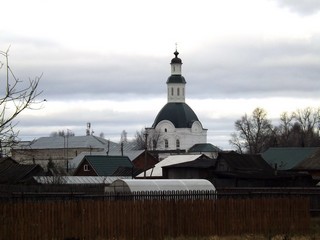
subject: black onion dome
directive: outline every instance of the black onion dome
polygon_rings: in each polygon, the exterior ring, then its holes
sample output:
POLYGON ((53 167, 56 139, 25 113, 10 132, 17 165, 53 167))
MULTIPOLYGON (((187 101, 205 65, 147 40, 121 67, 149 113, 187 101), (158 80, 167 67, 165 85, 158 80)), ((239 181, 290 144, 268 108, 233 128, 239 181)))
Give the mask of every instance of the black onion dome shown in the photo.
POLYGON ((175 56, 176 57, 171 60, 171 64, 176 64, 174 63, 182 64, 182 61, 179 57, 178 59, 179 52, 177 52, 177 49, 174 53, 175 56))
POLYGON ((157 124, 163 120, 167 120, 171 122, 172 122, 176 129, 177 128, 191 128, 194 121, 199 121, 198 118, 192 109, 185 103, 180 103, 170 102, 165 105, 160 111, 157 116, 152 126, 154 129, 157 125, 157 124))

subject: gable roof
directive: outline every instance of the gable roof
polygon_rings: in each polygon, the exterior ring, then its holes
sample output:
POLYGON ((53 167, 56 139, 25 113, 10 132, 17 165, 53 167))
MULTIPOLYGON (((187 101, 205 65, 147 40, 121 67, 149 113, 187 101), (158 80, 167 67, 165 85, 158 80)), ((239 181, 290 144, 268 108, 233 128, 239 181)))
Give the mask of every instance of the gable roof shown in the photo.
MULTIPOLYGON (((122 156, 121 154, 122 154, 120 150, 112 149, 114 150, 110 150, 109 154, 107 155, 105 151, 95 152, 82 152, 76 156, 76 157, 71 160, 70 159, 68 163, 69 165, 71 170, 72 168, 77 168, 85 156, 93 155, 96 156, 98 155, 103 156, 122 156)), ((126 156, 132 161, 134 160, 144 152, 144 150, 127 150, 123 152, 123 156, 126 156)))
MULTIPOLYGON (((121 144, 116 143, 97 136, 91 135, 84 136, 73 136, 65 137, 61 136, 49 137, 42 137, 37 139, 33 141, 28 144, 21 144, 14 149, 50 149, 73 148, 89 148, 98 149, 96 148, 102 149, 106 152, 109 152, 109 156, 112 152, 119 151, 120 153, 121 144)), ((125 142, 122 147, 123 151, 127 151, 132 150, 138 148, 134 142, 125 142)))
POLYGON ((186 162, 170 165, 164 166, 161 168, 208 168, 213 167, 215 166, 217 161, 216 159, 212 159, 208 157, 209 158, 202 157, 204 158, 199 158, 193 161, 186 162))
POLYGON ((289 170, 294 168, 297 166, 304 160, 316 152, 318 148, 270 148, 261 154, 263 158, 269 165, 273 167, 277 164, 277 168, 280 170, 289 170))
POLYGON ((16 183, 20 181, 22 181, 31 176, 28 175, 32 173, 35 175, 43 175, 44 173, 43 169, 38 165, 36 164, 32 164, 28 165, 20 164, 14 162, 8 161, 2 161, 0 165, 0 183, 7 183, 11 184, 16 183))
POLYGON ((233 151, 229 152, 220 152, 218 155, 218 159, 219 159, 223 158, 233 170, 247 170, 245 171, 252 170, 256 170, 261 171, 259 170, 268 171, 273 171, 273 168, 259 155, 240 154, 233 151))
MULTIPOLYGON (((161 178, 163 176, 162 173, 162 167, 166 166, 180 163, 193 161, 199 158, 207 158, 206 156, 202 154, 198 154, 194 155, 190 154, 191 155, 173 155, 169 156, 158 163, 152 168, 146 171, 146 176, 149 177, 161 178)), ((144 177, 144 172, 140 174, 136 177, 144 177)))
MULTIPOLYGON (((126 156, 111 156, 91 155, 86 155, 82 161, 82 164, 85 160, 92 167, 99 177, 100 176, 110 176, 120 167, 133 167, 133 165, 129 158, 126 156)), ((82 165, 80 164, 79 164, 78 168, 82 165)))
POLYGON ((296 165, 293 169, 300 170, 320 170, 320 148, 316 148, 316 150, 312 152, 309 156, 296 165))

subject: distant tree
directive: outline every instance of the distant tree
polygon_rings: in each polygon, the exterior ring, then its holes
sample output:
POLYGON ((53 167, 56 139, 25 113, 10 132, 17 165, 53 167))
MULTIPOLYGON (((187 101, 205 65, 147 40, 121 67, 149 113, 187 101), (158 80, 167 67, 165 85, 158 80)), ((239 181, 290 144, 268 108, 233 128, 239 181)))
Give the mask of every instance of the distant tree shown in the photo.
POLYGON ((10 147, 16 143, 16 139, 19 133, 13 129, 18 124, 14 121, 18 115, 26 109, 40 109, 41 105, 37 107, 35 106, 43 101, 37 101, 36 99, 43 91, 38 92, 38 85, 42 75, 33 79, 29 79, 29 81, 25 82, 16 77, 12 69, 9 64, 9 49, 6 51, 0 51, 0 67, 0 71, 1 69, 3 74, 0 73, 0 78, 5 77, 0 82, 0 140, 1 144, 0 145, 2 148, 6 148, 10 147))
POLYGON ((120 141, 121 143, 125 143, 128 142, 127 135, 127 133, 124 129, 121 133, 120 141))
POLYGON ((102 131, 99 135, 100 138, 105 138, 105 135, 102 131))
POLYGON ((251 116, 245 115, 235 122, 235 128, 237 132, 236 132, 231 135, 232 139, 228 142, 235 147, 236 147, 239 152, 244 153, 254 154, 259 153, 267 149, 269 145, 271 140, 271 136, 273 136, 273 126, 270 121, 267 117, 267 114, 265 110, 261 108, 257 108, 253 111, 251 116))
POLYGON ((55 132, 52 132, 50 135, 50 137, 55 137, 59 136, 64 137, 70 137, 75 136, 74 132, 73 132, 69 130, 66 131, 66 132, 63 130, 59 130, 55 132))
POLYGON ((266 114, 263 109, 256 108, 251 117, 246 115, 235 122, 235 127, 237 132, 231 134, 230 144, 234 146, 238 152, 253 153, 258 153, 267 149, 270 147, 320 147, 320 141, 319 130, 320 122, 320 108, 316 109, 308 107, 304 109, 299 109, 291 114, 284 112, 280 115, 279 124, 278 126, 271 125, 271 121, 266 118, 266 114))
POLYGON ((299 109, 294 112, 290 114, 286 113, 282 113, 280 117, 280 123, 277 129, 277 146, 282 147, 313 147, 320 146, 319 135, 319 123, 320 113, 319 109, 315 109, 308 107, 304 109, 299 109))
POLYGON ((157 149, 158 144, 161 142, 161 132, 158 130, 153 129, 153 131, 148 131, 144 128, 139 131, 136 131, 135 137, 133 141, 135 142, 138 149, 144 149, 147 147, 148 150, 153 150, 157 149), (146 142, 146 138, 147 140, 147 145, 146 142))

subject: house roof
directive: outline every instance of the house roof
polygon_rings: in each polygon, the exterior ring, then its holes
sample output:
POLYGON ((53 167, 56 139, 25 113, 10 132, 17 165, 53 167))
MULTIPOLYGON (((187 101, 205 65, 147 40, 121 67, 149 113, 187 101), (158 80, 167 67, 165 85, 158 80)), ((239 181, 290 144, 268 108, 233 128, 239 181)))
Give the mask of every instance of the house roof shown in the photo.
MULTIPOLYGON (((87 135, 85 136, 73 136, 65 137, 61 136, 49 137, 42 137, 30 142, 30 144, 19 145, 16 149, 51 149, 72 148, 85 148, 102 149, 110 154, 112 152, 121 151, 121 144, 110 141, 103 138, 92 135, 87 135)), ((123 151, 127 151, 137 149, 136 143, 132 142, 124 142, 122 148, 123 146, 123 151)))
POLYGON ((194 145, 187 151, 190 152, 218 152, 222 151, 222 150, 210 143, 199 143, 194 145))
MULTIPOLYGON (((260 155, 263 157, 263 158, 269 165, 273 167, 277 164, 277 168, 280 170, 289 170, 294 168, 299 165, 302 161, 306 159, 316 152, 319 148, 270 148, 260 155)), ((314 165, 314 161, 313 164, 311 165, 314 165)), ((305 164, 307 164, 306 161, 305 164)))
POLYGON ((214 167, 216 164, 216 159, 207 158, 199 158, 193 161, 186 162, 170 165, 164 166, 161 168, 207 168, 214 167))
POLYGON ((39 174, 43 174, 43 170, 39 165, 33 164, 26 165, 13 162, 9 161, 4 161, 0 163, 0 183, 16 183, 25 179, 32 172, 37 175, 39 174))
POLYGON ((320 170, 320 148, 316 148, 316 150, 312 152, 309 156, 296 165, 293 169, 300 170, 320 170))
MULTIPOLYGON (((70 169, 75 168, 77 168, 80 163, 84 157, 90 155, 94 155, 107 156, 106 152, 105 151, 101 151, 99 152, 82 152, 77 156, 71 160, 69 162, 70 169)), ((144 150, 127 150, 123 152, 123 156, 127 156, 132 162, 134 160, 144 152, 144 150)), ((112 151, 111 149, 108 155, 111 156, 122 156, 122 152, 121 151, 117 149, 113 149, 112 151)))
MULTIPOLYGON (((162 167, 175 164, 193 161, 199 158, 202 158, 207 159, 207 157, 206 156, 202 154, 198 154, 194 155, 190 154, 192 155, 172 155, 164 159, 158 163, 152 168, 146 171, 146 176, 149 177, 161 178, 162 176, 162 167)), ((142 173, 137 176, 138 178, 143 177, 144 177, 144 173, 142 173)))
POLYGON ((259 155, 239 154, 233 151, 229 152, 220 152, 218 155, 218 159, 224 159, 228 164, 231 167, 235 170, 247 170, 245 171, 252 170, 253 170, 273 171, 273 168, 259 155))
MULTIPOLYGON (((99 176, 110 176, 120 167, 133 167, 133 165, 129 158, 126 156, 111 156, 91 155, 86 155, 82 161, 87 161, 97 174, 99 176)), ((81 165, 80 163, 79 168, 81 165)))

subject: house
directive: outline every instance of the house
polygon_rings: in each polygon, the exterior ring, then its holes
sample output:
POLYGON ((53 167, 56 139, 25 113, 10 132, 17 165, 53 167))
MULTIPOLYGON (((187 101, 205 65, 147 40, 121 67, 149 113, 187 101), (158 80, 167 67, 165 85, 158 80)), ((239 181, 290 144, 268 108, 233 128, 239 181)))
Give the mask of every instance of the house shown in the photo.
POLYGON ((174 179, 210 179, 213 173, 214 169, 216 165, 216 159, 208 158, 210 157, 205 157, 206 155, 203 156, 203 157, 195 159, 196 160, 181 163, 164 166, 162 168, 163 174, 163 178, 174 179))
POLYGON ((311 175, 315 181, 320 181, 320 148, 313 147, 307 148, 300 148, 294 147, 292 148, 270 148, 263 153, 262 152, 262 156, 267 163, 274 168, 280 170, 284 170, 292 172, 305 172, 311 175))
MULTIPOLYGON (((158 161, 151 153, 147 151, 147 155, 145 151, 146 150, 131 150, 125 149, 124 151, 112 150, 108 153, 108 155, 113 156, 127 156, 131 161, 134 167, 134 171, 135 175, 134 176, 140 173, 145 169, 149 169, 159 162, 158 161)), ((92 155, 107 156, 106 152, 102 151, 100 152, 83 152, 71 160, 69 162, 69 170, 71 173, 74 172, 82 160, 85 156, 92 155)), ((130 165, 129 169, 130 173, 130 176, 132 176, 132 168, 130 165)), ((122 171, 128 171, 128 169, 125 170, 124 167, 120 167, 122 171)))
POLYGON ((7 157, 9 158, 0 158, 0 184, 13 184, 24 183, 26 182, 34 176, 41 176, 45 174, 44 171, 39 165, 35 164, 30 164, 26 165, 24 164, 20 164, 11 158, 7 157))
POLYGON ((130 159, 126 156, 116 156, 96 155, 86 155, 82 160, 76 169, 73 175, 76 176, 113 176, 113 173, 120 167, 127 167, 133 169, 134 167, 130 159))
POLYGON ((164 178, 163 171, 163 167, 175 164, 182 163, 190 162, 199 159, 199 160, 204 159, 208 159, 208 157, 203 154, 197 154, 193 155, 191 154, 185 155, 172 155, 162 160, 158 163, 152 168, 151 168, 144 173, 139 174, 137 177, 138 178, 164 178))
POLYGON ((217 164, 214 173, 213 182, 217 188, 226 187, 282 187, 305 186, 313 186, 313 182, 308 174, 290 173, 273 168, 263 159, 261 155, 257 155, 239 154, 233 151, 229 152, 220 152, 217 158, 217 164))
POLYGON ((135 144, 130 142, 122 144, 115 143, 106 139, 92 135, 88 135, 84 136, 64 136, 42 137, 33 141, 28 144, 25 143, 15 147, 12 150, 12 157, 20 163, 32 163, 41 165, 45 170, 50 159, 55 165, 65 168, 69 172, 69 166, 68 162, 83 152, 87 153, 102 152, 106 155, 111 155, 110 152, 117 152, 117 155, 121 155, 121 152, 129 151, 135 148, 135 144))
POLYGON ((200 178, 210 180, 216 188, 237 187, 274 187, 297 186, 314 186, 312 180, 308 174, 287 172, 274 169, 268 164, 264 160, 260 155, 253 155, 239 154, 233 151, 229 152, 219 152, 215 159, 205 158, 207 159, 197 159, 177 164, 168 164, 162 167, 163 171, 163 177, 172 179, 181 178, 181 179, 188 178, 200 178))

